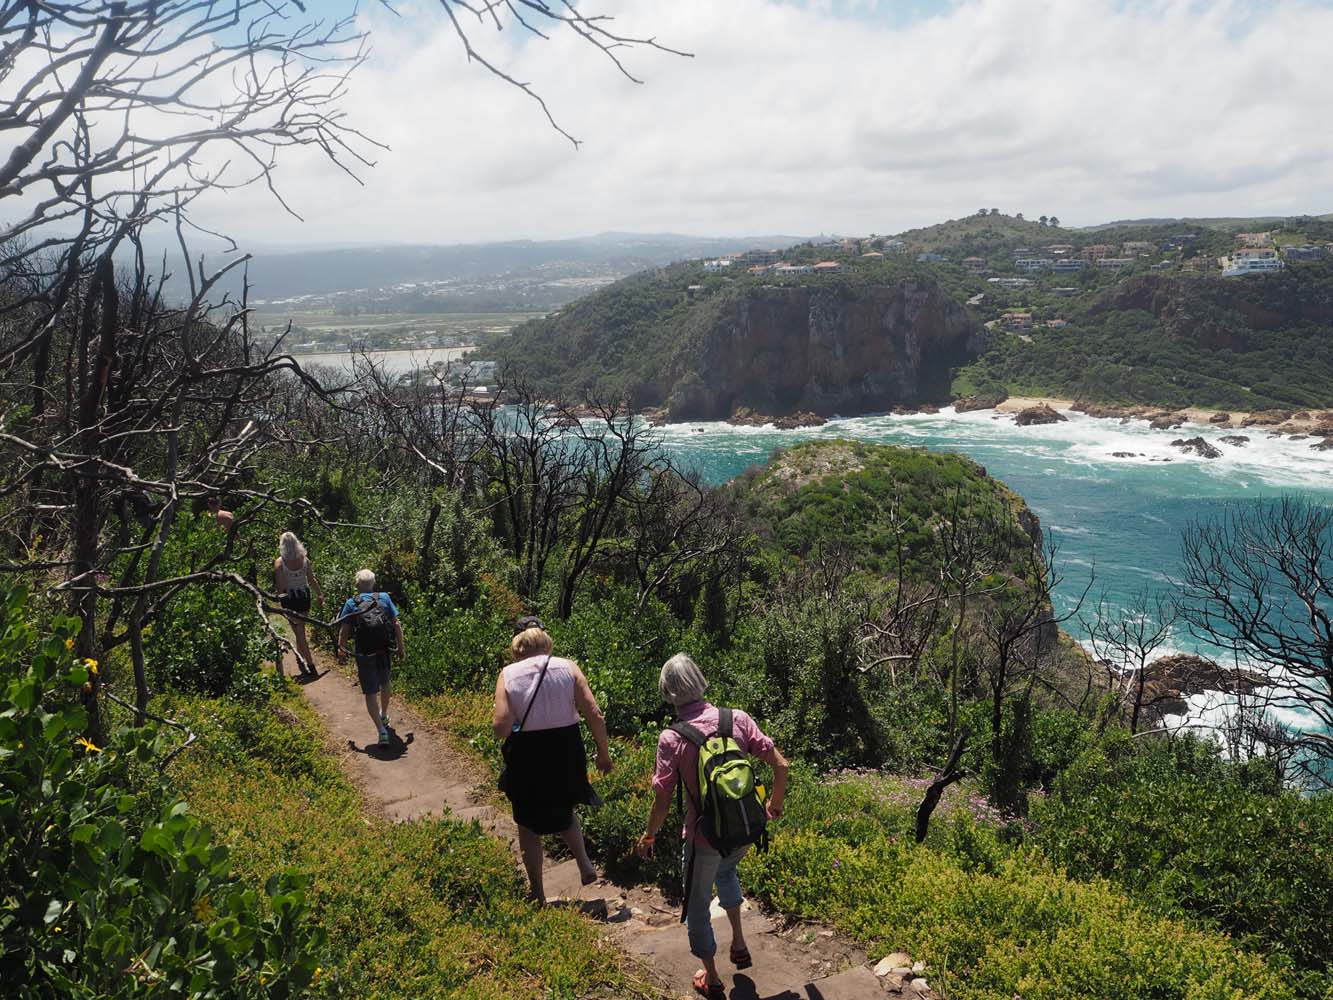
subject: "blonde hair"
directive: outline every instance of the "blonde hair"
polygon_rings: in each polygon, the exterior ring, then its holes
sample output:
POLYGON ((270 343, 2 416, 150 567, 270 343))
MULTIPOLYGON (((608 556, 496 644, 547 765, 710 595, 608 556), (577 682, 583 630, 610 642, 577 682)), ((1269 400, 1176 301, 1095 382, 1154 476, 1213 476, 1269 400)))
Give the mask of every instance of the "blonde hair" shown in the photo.
POLYGON ((296 534, 290 531, 286 531, 279 537, 279 549, 282 560, 289 565, 297 564, 303 565, 307 557, 306 549, 296 534))
POLYGON ((549 654, 552 650, 553 644, 549 634, 539 627, 531 627, 515 635, 511 641, 511 651, 515 659, 522 659, 535 655, 549 654))

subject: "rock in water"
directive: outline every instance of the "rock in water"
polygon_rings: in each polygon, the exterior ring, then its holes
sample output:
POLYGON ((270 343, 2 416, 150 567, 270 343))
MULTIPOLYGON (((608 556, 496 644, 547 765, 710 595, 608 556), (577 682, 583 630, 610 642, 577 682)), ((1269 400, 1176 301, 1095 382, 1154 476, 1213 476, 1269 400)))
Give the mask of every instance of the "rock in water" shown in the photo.
POLYGON ((1200 437, 1196 437, 1189 439, 1174 439, 1171 444, 1186 453, 1192 453, 1208 459, 1214 459, 1222 455, 1221 451, 1200 437))
POLYGON ((955 412, 960 413, 994 408, 1004 402, 1008 397, 1003 393, 995 394, 979 394, 961 397, 954 401, 955 412))
POLYGON ((1209 417, 1209 423, 1214 424, 1226 424, 1231 422, 1231 414, 1227 412, 1217 412, 1209 417))
POLYGON ((1150 421, 1150 427, 1153 429, 1173 429, 1178 427, 1185 422, 1186 416, 1181 413, 1169 413, 1158 416, 1150 421))
POLYGON ((1242 435, 1230 435, 1225 436, 1220 439, 1223 443, 1226 443, 1236 447, 1245 447, 1250 441, 1250 437, 1242 435))
POLYGON ((1066 421, 1067 417, 1045 404, 1026 408, 1015 415, 1015 424, 1019 426, 1050 424, 1066 421))

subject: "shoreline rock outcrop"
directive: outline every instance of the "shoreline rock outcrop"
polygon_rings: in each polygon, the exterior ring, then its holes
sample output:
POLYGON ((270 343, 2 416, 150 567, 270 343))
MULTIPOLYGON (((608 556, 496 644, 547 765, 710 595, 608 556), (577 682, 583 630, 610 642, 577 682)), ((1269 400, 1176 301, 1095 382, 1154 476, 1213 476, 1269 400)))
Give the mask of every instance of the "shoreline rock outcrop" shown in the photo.
POLYGON ((1171 442, 1172 446, 1187 454, 1195 454, 1207 459, 1215 459, 1222 456, 1221 450, 1212 445, 1200 436, 1188 439, 1176 439, 1171 442))
POLYGON ((1067 421, 1068 417, 1045 404, 1041 404, 1036 406, 1028 407, 1015 414, 1014 421, 1017 426, 1044 425, 1067 421))

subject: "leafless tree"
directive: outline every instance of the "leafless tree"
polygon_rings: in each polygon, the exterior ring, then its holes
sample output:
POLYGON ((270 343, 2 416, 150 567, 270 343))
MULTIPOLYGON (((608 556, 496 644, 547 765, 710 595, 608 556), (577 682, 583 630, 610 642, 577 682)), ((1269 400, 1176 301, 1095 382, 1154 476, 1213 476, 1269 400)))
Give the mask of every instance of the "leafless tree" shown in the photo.
POLYGON ((637 586, 636 606, 641 612, 650 597, 661 593, 671 581, 702 567, 709 576, 727 578, 742 555, 741 527, 738 518, 718 492, 704 485, 697 474, 681 474, 665 460, 628 497, 628 549, 637 586))
POLYGON ((1184 619, 1197 637, 1230 651, 1240 663, 1266 672, 1273 684, 1263 692, 1263 707, 1299 713, 1309 723, 1287 737, 1308 780, 1325 786, 1333 782, 1333 510, 1291 497, 1234 508, 1213 520, 1190 526, 1183 537, 1184 577, 1181 599, 1184 619))
POLYGON ((989 595, 979 613, 979 626, 982 667, 991 709, 991 758, 998 764, 1001 758, 1003 707, 1013 688, 1026 684, 1029 692, 1039 682, 1041 658, 1058 645, 1059 626, 1078 614, 1092 585, 1091 575, 1075 604, 1062 611, 1055 610, 1053 596, 1064 580, 1058 568, 1058 546, 1049 539, 1043 548, 1039 541, 1019 532, 1005 535, 1002 542, 1008 581, 989 595))
POLYGON ((1150 664, 1157 650, 1169 640, 1179 618, 1179 607, 1171 594, 1146 590, 1140 591, 1122 606, 1116 606, 1105 593, 1099 600, 1095 614, 1084 626, 1098 659, 1110 665, 1108 686, 1120 704, 1128 708, 1131 733, 1137 733, 1141 725, 1143 710, 1152 707, 1149 697, 1150 664))

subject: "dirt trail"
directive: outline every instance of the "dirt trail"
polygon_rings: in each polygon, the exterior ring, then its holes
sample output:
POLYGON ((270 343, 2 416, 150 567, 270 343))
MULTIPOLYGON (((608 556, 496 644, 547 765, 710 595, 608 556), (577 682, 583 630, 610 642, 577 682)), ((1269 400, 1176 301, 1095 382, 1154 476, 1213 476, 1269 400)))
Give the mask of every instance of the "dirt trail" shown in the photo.
MULTIPOLYGON (((393 743, 380 748, 355 678, 324 654, 316 654, 321 676, 302 683, 306 697, 322 718, 331 744, 371 811, 402 823, 443 814, 459 820, 476 820, 493 835, 517 845, 509 812, 485 804, 490 778, 483 768, 395 700, 389 712, 393 743)), ((929 996, 921 980, 895 986, 895 977, 876 977, 865 957, 831 931, 810 925, 783 927, 746 903, 746 934, 754 966, 738 972, 725 960, 730 934, 725 916, 714 900, 715 926, 719 943, 719 966, 731 1000, 878 1000, 893 996, 929 996)), ((700 964, 689 952, 678 910, 656 890, 640 886, 627 889, 604 882, 583 888, 574 862, 548 859, 544 880, 549 900, 568 900, 605 925, 606 933, 629 953, 639 957, 659 978, 666 997, 693 997, 689 979, 700 964)))

